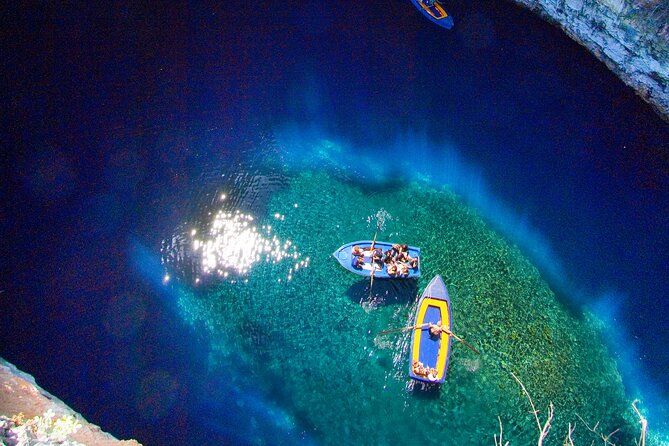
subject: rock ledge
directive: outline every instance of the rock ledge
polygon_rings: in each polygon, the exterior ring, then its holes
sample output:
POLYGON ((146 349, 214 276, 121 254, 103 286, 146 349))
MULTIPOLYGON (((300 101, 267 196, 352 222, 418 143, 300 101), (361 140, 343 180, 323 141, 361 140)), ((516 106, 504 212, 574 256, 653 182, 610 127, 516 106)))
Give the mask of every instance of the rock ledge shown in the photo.
POLYGON ((588 49, 627 84, 634 88, 640 96, 652 105, 665 121, 669 120, 669 2, 665 0, 512 0, 533 11, 561 28, 573 39, 588 49))
POLYGON ((73 415, 83 426, 75 433, 70 436, 72 440, 82 443, 88 446, 141 446, 136 440, 118 440, 111 435, 102 431, 99 427, 88 422, 84 418, 61 401, 37 385, 33 377, 19 370, 12 364, 0 358, 0 415, 11 417, 21 412, 28 418, 45 414, 50 408, 59 417, 63 415, 73 415))

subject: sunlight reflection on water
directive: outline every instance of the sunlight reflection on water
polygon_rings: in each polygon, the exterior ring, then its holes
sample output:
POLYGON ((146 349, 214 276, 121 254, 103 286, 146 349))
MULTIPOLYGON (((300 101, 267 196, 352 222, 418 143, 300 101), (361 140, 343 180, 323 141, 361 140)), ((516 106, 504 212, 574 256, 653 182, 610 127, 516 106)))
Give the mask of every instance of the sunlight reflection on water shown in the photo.
POLYGON ((230 270, 242 275, 246 274, 253 265, 263 259, 267 261, 279 261, 287 257, 298 258, 299 254, 289 239, 282 244, 276 235, 271 236, 271 226, 262 226, 260 230, 252 224, 255 219, 251 216, 237 212, 233 214, 220 211, 215 217, 206 238, 202 240, 195 238, 193 242, 193 250, 201 255, 202 269, 203 274, 216 273, 225 277, 230 270))
MULTIPOLYGON (((286 280, 290 281, 294 272, 309 265, 310 258, 301 259, 301 254, 291 240, 280 240, 270 224, 256 225, 254 216, 238 211, 230 212, 220 209, 210 222, 202 235, 198 234, 198 230, 182 231, 174 235, 171 240, 163 242, 163 265, 174 267, 184 273, 190 268, 193 283, 198 284, 207 276, 215 276, 221 279, 228 279, 233 282, 245 278, 256 263, 265 262, 274 264, 290 259, 290 267, 286 275, 286 280)), ((279 221, 285 220, 285 216, 277 214, 273 217, 279 221)), ((165 273, 165 281, 169 281, 169 274, 165 273)))

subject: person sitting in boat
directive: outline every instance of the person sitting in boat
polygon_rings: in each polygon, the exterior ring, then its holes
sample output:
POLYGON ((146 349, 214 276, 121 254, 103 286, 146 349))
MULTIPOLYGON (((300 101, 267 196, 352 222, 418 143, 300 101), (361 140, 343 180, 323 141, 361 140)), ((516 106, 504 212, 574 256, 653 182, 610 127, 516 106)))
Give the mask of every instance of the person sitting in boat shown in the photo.
POLYGON ((364 256, 364 251, 360 247, 356 245, 357 246, 353 246, 352 251, 352 255, 357 256, 364 256))
POLYGON ((394 263, 389 263, 387 266, 387 272, 390 276, 394 276, 397 275, 398 271, 397 265, 393 262, 394 263))
POLYGON ((400 266, 399 270, 399 274, 406 277, 407 276, 409 275, 409 265, 405 263, 402 263, 400 266))
POLYGON ((442 325, 441 320, 439 320, 436 325, 430 322, 428 323, 429 331, 430 335, 434 337, 440 336, 443 331, 444 331, 444 327, 442 327, 442 325))
POLYGON ((408 251, 408 247, 405 243, 405 245, 402 245, 402 248, 397 257, 397 260, 401 262, 408 263, 411 268, 417 268, 418 264, 418 257, 414 257, 416 258, 410 256, 408 251))
POLYGON ((404 244, 402 245, 398 245, 399 247, 398 253, 396 257, 396 260, 403 262, 408 262, 411 258, 408 251, 408 245, 404 244))
POLYGON ((375 248, 372 253, 372 258, 373 262, 376 262, 381 268, 383 265, 383 250, 380 248, 375 248))
POLYGON ((425 376, 426 372, 426 370, 422 362, 418 361, 414 361, 412 364, 412 370, 415 375, 420 376, 425 376))
POLYGON ((402 252, 400 252, 395 258, 396 261, 401 262, 407 262, 408 260, 406 255, 402 252))
POLYGON ((407 254, 402 254, 398 260, 399 261, 408 265, 411 269, 416 269, 418 265, 418 257, 411 257, 407 254))
POLYGON ((364 258, 361 256, 353 256, 352 258, 351 265, 353 268, 358 269, 362 269, 364 264, 364 258))
POLYGON ((392 249, 390 249, 385 252, 384 261, 383 259, 384 263, 389 264, 393 262, 394 262, 394 257, 392 251, 392 249))
POLYGON ((436 368, 430 368, 426 370, 426 376, 429 381, 437 381, 438 371, 436 368))
POLYGON ((393 244, 391 248, 392 254, 394 259, 398 258, 397 257, 401 252, 402 248, 400 244, 393 244))
POLYGON ((389 263, 395 261, 398 253, 398 249, 395 248, 399 246, 400 245, 392 245, 392 247, 388 249, 385 253, 384 261, 385 263, 389 263))

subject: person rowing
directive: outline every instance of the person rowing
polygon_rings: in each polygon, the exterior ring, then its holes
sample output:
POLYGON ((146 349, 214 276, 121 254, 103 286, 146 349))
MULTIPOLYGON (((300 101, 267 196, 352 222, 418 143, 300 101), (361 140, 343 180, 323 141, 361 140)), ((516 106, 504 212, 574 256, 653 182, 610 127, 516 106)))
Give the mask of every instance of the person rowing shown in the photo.
POLYGON ((442 324, 441 320, 439 320, 436 325, 430 322, 428 323, 428 327, 430 335, 434 337, 440 336, 444 331, 446 331, 445 327, 442 326, 442 324))
POLYGON ((378 263, 381 268, 383 268, 383 250, 380 248, 375 248, 372 252, 372 261, 378 263))

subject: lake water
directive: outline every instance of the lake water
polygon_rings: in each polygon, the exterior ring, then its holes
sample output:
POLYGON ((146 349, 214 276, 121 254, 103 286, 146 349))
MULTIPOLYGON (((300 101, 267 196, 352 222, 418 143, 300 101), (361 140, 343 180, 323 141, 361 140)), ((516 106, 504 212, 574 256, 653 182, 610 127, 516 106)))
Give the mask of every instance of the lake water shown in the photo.
POLYGON ((582 445, 593 439, 576 416, 614 431, 620 444, 631 444, 638 424, 629 404, 638 397, 655 433, 665 431, 669 329, 664 321, 669 239, 669 126, 581 47, 527 12, 503 3, 452 4, 456 26, 450 33, 427 21, 408 1, 390 5, 304 2, 278 2, 262 12, 254 5, 213 4, 151 8, 11 10, 13 22, 22 32, 7 63, 11 70, 9 119, 3 125, 12 144, 2 223, 9 244, 2 262, 5 311, 1 354, 100 427, 123 439, 133 437, 146 444, 393 444, 410 441, 433 444, 489 444, 502 421, 505 439, 525 445, 537 438, 529 405, 510 372, 520 377, 543 415, 552 401, 557 412, 550 438, 564 438, 568 422, 579 425, 574 436, 582 445), (409 334, 377 335, 381 331, 410 324, 418 296, 434 273, 444 277, 453 301, 453 330, 480 349, 481 356, 454 344, 448 377, 441 389, 424 389, 407 378, 409 334), (421 246, 424 275, 417 281, 369 283, 341 268, 330 254, 345 242, 373 238, 378 226, 378 239, 421 246))

